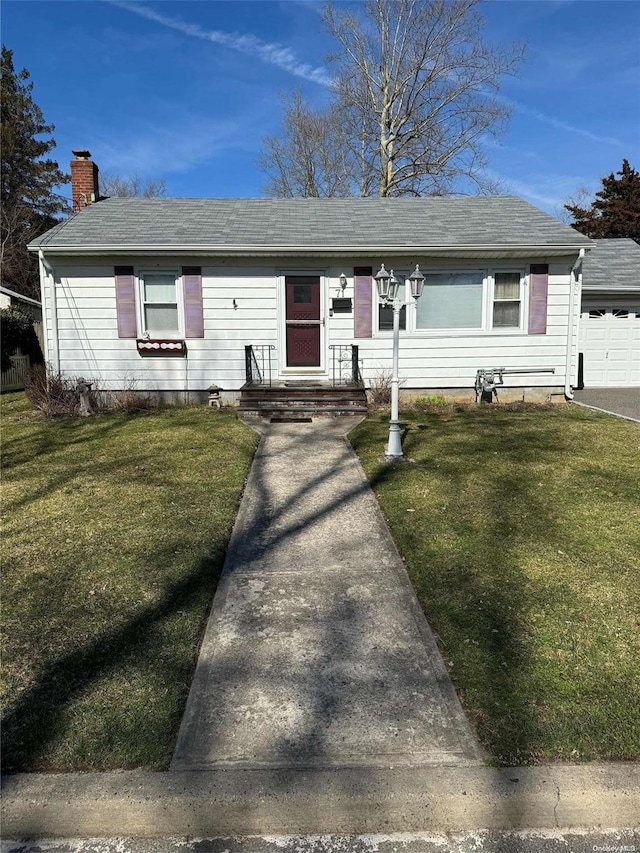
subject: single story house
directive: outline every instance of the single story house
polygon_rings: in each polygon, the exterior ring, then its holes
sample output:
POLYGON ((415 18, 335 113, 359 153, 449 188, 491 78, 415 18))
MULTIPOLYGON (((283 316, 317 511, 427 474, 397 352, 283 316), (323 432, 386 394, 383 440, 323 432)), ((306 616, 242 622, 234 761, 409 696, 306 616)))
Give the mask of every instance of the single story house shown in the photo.
POLYGON ((578 385, 585 388, 606 387, 640 387, 640 245, 631 239, 595 239, 595 249, 585 257, 583 269, 582 306, 579 333, 579 368, 578 385))
POLYGON ((328 386, 341 380, 372 382, 391 370, 392 358, 392 311, 378 300, 374 276, 383 264, 401 280, 401 295, 408 303, 401 313, 400 368, 403 394, 418 397, 444 393, 473 400, 478 370, 504 369, 502 399, 565 399, 577 381, 582 259, 593 242, 517 197, 279 199, 99 198, 98 171, 87 151, 79 151, 71 165, 76 214, 32 242, 28 249, 39 254, 47 361, 65 376, 97 380, 104 389, 119 390, 134 380, 138 389, 156 393, 199 396, 215 383, 227 399, 238 399, 246 384, 328 386), (424 294, 414 302, 405 281, 418 263, 425 276, 424 294))

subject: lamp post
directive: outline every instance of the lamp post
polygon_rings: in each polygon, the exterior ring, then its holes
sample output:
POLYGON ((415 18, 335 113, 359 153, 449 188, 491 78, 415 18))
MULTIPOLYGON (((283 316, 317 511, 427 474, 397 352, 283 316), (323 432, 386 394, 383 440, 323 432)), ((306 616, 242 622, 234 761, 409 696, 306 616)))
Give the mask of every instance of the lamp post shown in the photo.
MULTIPOLYGON (((393 308, 393 353, 391 391, 391 412, 388 442, 385 454, 387 458, 394 460, 403 459, 403 454, 399 421, 399 340, 400 312, 403 306, 412 304, 408 301, 403 303, 398 297, 399 293, 399 283, 392 270, 388 272, 382 263, 381 268, 375 277, 379 298, 386 305, 393 308)), ((424 282, 424 276, 416 263, 416 267, 409 279, 412 299, 417 300, 422 294, 424 282)))

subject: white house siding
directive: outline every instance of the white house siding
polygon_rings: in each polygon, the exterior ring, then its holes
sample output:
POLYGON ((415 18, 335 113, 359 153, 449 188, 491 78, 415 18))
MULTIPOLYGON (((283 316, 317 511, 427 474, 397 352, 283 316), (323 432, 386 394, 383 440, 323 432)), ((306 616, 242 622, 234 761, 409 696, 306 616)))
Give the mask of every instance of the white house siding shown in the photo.
POLYGON ((277 331, 276 306, 275 267, 262 264, 245 267, 235 265, 231 274, 229 265, 207 263, 205 259, 191 258, 145 259, 140 264, 134 259, 113 258, 99 265, 52 259, 55 272, 55 299, 57 304, 59 365, 61 372, 68 377, 84 376, 98 381, 103 389, 120 389, 131 383, 144 390, 159 391, 205 390, 214 382, 226 390, 238 389, 245 380, 244 344, 275 344, 277 331), (135 339, 118 338, 114 276, 114 266, 128 263, 137 268, 178 269, 182 266, 202 266, 204 338, 187 339, 187 356, 142 356, 138 353, 135 339))
MULTIPOLYGON (((547 333, 543 335, 529 335, 525 332, 513 333, 498 332, 437 334, 429 332, 400 332, 400 370, 404 389, 473 389, 477 370, 502 367, 511 369, 539 367, 554 368, 554 373, 527 374, 504 377, 508 387, 523 387, 556 388, 560 393, 565 385, 570 287, 570 272, 573 260, 549 261, 549 284, 547 333)), ((375 333, 375 316, 373 338, 356 340, 351 337, 352 328, 341 319, 339 324, 332 320, 332 343, 358 343, 365 381, 371 381, 379 372, 391 369, 392 343, 390 332, 375 333)), ((509 268, 528 267, 529 263, 546 263, 548 259, 535 259, 518 261, 502 260, 470 263, 466 261, 440 260, 419 263, 422 270, 509 268)), ((575 381, 577 358, 577 344, 576 331, 580 300, 577 292, 574 301, 573 339, 571 358, 571 382, 575 381)), ((406 262, 395 262, 396 269, 410 269, 406 262)), ((348 288, 345 295, 353 296, 348 288)))
MULTIPOLYGON (((549 263, 549 290, 547 334, 509 333, 437 334, 421 332, 401 332, 400 368, 406 389, 472 389, 477 369, 497 367, 513 368, 552 367, 555 373, 509 377, 509 387, 554 387, 561 390, 565 383, 571 259, 528 258, 519 260, 474 261, 412 259, 411 265, 405 260, 363 258, 336 261, 288 259, 215 260, 195 257, 155 258, 113 257, 94 262, 83 259, 49 257, 55 273, 55 298, 58 334, 57 348, 54 338, 53 301, 49 285, 43 293, 49 362, 58 363, 64 376, 96 379, 104 389, 119 389, 134 381, 139 389, 159 391, 204 391, 213 381, 227 391, 237 391, 245 381, 244 345, 272 345, 274 376, 278 375, 279 324, 278 319, 278 285, 280 274, 290 271, 322 272, 325 277, 326 344, 358 344, 366 381, 391 366, 391 334, 374 330, 372 338, 353 339, 353 314, 328 316, 332 297, 342 296, 353 299, 353 266, 372 266, 375 272, 383 259, 389 267, 409 271, 417 260, 424 271, 449 269, 528 268, 529 263, 549 263), (138 269, 178 269, 183 266, 201 266, 205 338, 187 340, 187 357, 139 356, 135 339, 118 339, 113 266, 129 264, 138 269), (338 280, 343 271, 349 284, 343 293, 338 280)), ((574 333, 571 368, 574 381, 577 355, 574 333)), ((579 294, 576 294, 574 331, 579 310, 579 294)), ((332 369, 327 355, 327 375, 332 369)))

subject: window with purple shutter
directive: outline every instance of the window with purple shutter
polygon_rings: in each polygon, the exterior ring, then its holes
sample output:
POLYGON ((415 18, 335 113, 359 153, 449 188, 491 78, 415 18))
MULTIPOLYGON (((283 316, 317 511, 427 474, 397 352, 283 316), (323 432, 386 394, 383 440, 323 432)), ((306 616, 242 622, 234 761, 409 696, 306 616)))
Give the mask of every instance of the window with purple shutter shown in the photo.
POLYGON ((204 337, 202 282, 201 267, 182 267, 184 297, 185 333, 185 338, 200 338, 204 337))
POLYGON ((529 287, 529 311, 528 334, 546 334, 547 326, 548 291, 548 264, 533 264, 530 266, 529 287))
POLYGON ((372 292, 373 286, 372 267, 362 267, 358 268, 354 268, 354 338, 372 338, 372 292))
POLYGON ((118 338, 137 338, 136 302, 135 293, 134 271, 132 266, 116 266, 114 270, 116 294, 118 338))

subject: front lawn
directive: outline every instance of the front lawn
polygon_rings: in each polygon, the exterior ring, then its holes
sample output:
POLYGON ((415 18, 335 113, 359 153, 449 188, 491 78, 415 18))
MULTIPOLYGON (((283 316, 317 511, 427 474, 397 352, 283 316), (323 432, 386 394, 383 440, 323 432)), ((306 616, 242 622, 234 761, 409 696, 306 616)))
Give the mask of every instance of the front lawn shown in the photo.
POLYGON ((408 428, 404 445, 410 464, 388 466, 381 461, 387 432, 387 419, 368 419, 351 436, 402 554, 419 599, 434 630, 456 687, 482 742, 497 761, 506 765, 547 761, 640 759, 640 428, 637 424, 566 405, 543 408, 486 406, 463 410, 451 407, 426 413, 404 412, 408 428))
POLYGON ((3 675, 3 763, 5 771, 56 771, 127 768, 166 768, 171 756, 194 666, 203 625, 215 588, 242 489, 258 438, 230 413, 214 413, 204 408, 171 408, 148 416, 102 415, 82 420, 41 421, 35 418, 21 393, 2 397, 3 467, 3 562, 2 587, 3 675))

